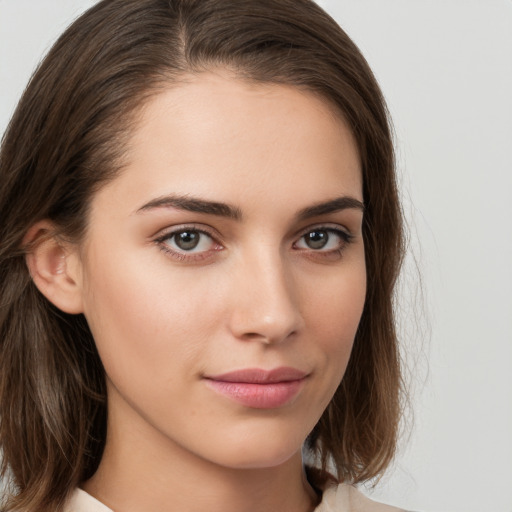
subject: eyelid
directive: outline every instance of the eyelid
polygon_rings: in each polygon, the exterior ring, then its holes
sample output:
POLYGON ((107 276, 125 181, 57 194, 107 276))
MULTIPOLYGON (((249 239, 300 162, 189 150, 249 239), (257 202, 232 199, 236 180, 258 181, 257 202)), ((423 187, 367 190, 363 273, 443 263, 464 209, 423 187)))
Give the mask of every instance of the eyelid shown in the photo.
POLYGON ((216 231, 208 226, 195 224, 185 224, 175 225, 165 228, 152 237, 153 242, 157 244, 161 250, 173 258, 186 263, 188 262, 192 263, 207 259, 224 248, 216 231), (164 242, 179 233, 187 230, 196 232, 208 236, 216 247, 212 249, 198 252, 188 251, 180 251, 174 249, 164 242))
POLYGON ((164 240, 174 234, 187 230, 196 231, 211 237, 213 239, 219 243, 221 243, 220 239, 220 235, 217 231, 210 227, 203 224, 191 223, 185 223, 169 226, 160 230, 154 235, 151 238, 155 241, 164 240))
POLYGON ((313 224, 301 229, 295 236, 295 240, 299 239, 308 233, 315 230, 323 230, 337 232, 343 236, 350 240, 356 237, 352 234, 351 230, 344 226, 339 224, 326 222, 328 223, 321 223, 313 224))
POLYGON ((314 261, 325 262, 333 262, 338 261, 342 258, 345 251, 356 237, 346 228, 337 224, 325 223, 312 225, 302 230, 300 235, 296 237, 292 247, 298 253, 314 261), (325 231, 338 237, 339 241, 338 246, 326 249, 322 248, 317 249, 308 247, 300 247, 299 243, 307 234, 314 231, 325 231))

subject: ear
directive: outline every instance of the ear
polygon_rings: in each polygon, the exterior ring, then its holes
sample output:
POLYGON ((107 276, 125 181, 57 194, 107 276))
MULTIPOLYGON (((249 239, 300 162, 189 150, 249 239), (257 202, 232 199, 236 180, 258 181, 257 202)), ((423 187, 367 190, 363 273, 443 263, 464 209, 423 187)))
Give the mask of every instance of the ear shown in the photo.
POLYGON ((43 220, 31 227, 24 238, 24 245, 27 249, 26 262, 33 281, 41 293, 58 308, 64 312, 71 314, 83 313, 81 265, 77 247, 65 243, 56 236, 56 229, 50 221, 43 220))

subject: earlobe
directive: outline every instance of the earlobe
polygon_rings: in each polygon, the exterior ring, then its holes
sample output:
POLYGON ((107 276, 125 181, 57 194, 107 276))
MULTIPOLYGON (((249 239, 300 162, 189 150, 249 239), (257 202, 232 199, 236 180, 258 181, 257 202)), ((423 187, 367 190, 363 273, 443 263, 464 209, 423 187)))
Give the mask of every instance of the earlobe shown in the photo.
POLYGON ((26 262, 33 281, 36 286, 43 295, 59 309, 70 314, 83 313, 81 275, 77 251, 72 245, 66 244, 55 235, 56 230, 50 221, 41 221, 30 228, 24 239, 24 246, 27 250, 26 262))

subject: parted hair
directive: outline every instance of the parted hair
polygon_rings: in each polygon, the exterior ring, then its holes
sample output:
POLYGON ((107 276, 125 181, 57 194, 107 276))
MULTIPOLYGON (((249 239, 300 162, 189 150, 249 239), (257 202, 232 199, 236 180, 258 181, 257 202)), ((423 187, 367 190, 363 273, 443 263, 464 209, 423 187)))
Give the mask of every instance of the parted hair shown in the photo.
POLYGON ((178 86, 181 78, 217 68, 229 69, 239 79, 263 83, 286 84, 321 96, 350 127, 358 146, 363 176, 364 221, 363 230, 367 275, 367 298, 346 373, 329 406, 306 441, 319 469, 320 480, 330 471, 337 480, 356 483, 380 476, 394 455, 402 401, 401 371, 394 317, 394 288, 403 255, 403 228, 396 182, 392 133, 386 106, 377 82, 361 52, 335 21, 311 0, 103 0, 79 17, 60 37, 32 76, 2 140, 0 158, 0 446, 2 453, 1 476, 9 482, 1 510, 59 511, 72 490, 95 472, 105 445, 107 412, 105 373, 84 315, 69 315, 57 309, 40 293, 32 281, 25 261, 28 248, 23 241, 28 229, 40 220, 49 219, 63 238, 79 244, 87 227, 89 206, 92 194, 123 171, 123 159, 131 130, 144 103, 169 83, 178 86))

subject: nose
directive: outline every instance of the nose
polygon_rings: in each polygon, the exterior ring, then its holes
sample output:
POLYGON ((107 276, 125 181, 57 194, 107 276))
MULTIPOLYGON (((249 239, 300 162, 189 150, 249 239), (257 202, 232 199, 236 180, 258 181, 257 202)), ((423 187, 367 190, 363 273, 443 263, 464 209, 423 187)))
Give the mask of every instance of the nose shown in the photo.
POLYGON ((303 327, 304 322, 300 308, 300 301, 298 285, 290 268, 277 252, 273 254, 267 251, 263 254, 255 255, 249 259, 245 259, 233 274, 233 300, 230 318, 230 330, 236 338, 244 340, 255 340, 267 344, 273 344, 282 342, 299 333, 303 327))

